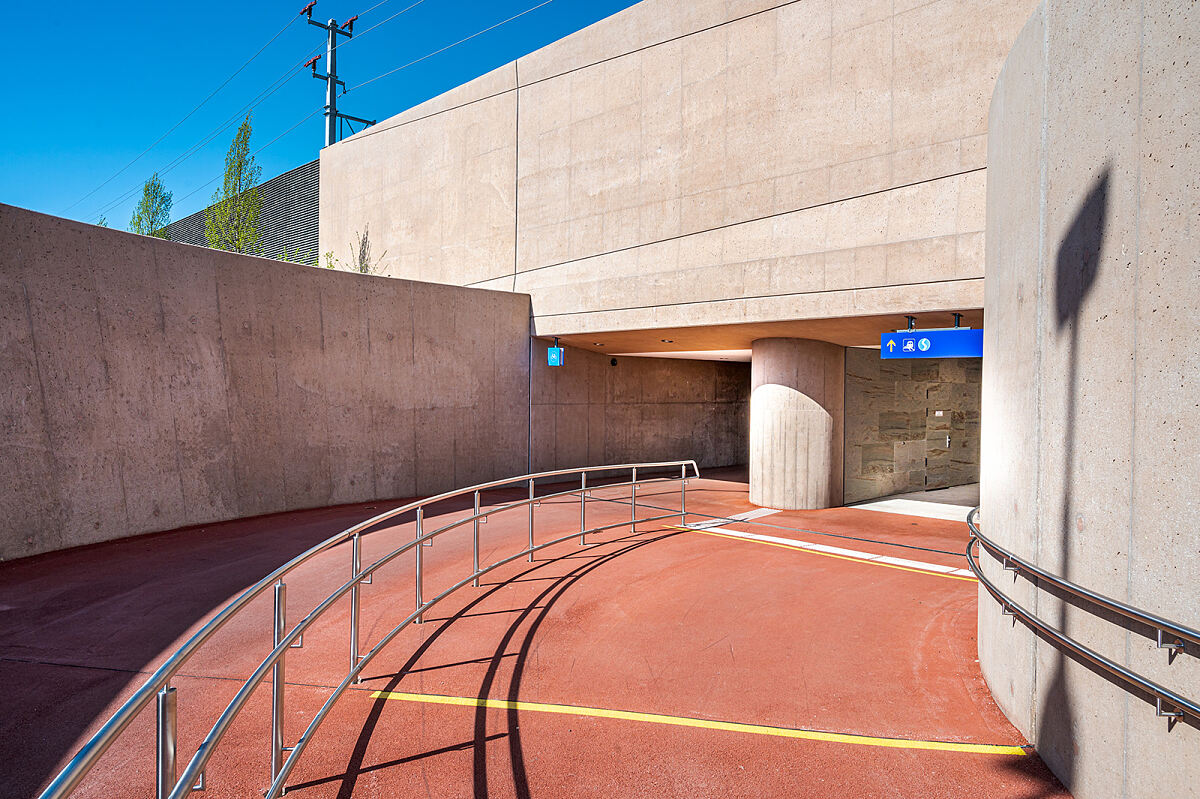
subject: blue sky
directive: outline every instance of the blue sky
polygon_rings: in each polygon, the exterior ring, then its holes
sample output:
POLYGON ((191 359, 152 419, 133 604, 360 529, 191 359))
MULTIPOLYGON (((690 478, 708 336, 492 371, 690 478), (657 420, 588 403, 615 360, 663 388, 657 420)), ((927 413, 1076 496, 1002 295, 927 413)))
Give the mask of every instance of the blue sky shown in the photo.
MULTIPOLYGON (((216 189, 236 121, 164 174, 170 163, 203 141, 278 79, 293 75, 254 108, 252 149, 263 146, 317 110, 316 114, 255 156, 266 179, 317 157, 323 141, 323 84, 297 65, 324 43, 324 32, 297 15, 307 0, 230 1, 208 0, 201 2, 9 3, 8 18, 19 21, 21 32, 9 37, 10 100, 4 111, 0 202, 91 222, 104 212, 111 227, 126 228, 145 179, 157 169, 174 197, 173 220, 205 207, 216 189), (282 33, 238 75, 173 132, 130 167, 84 199, 185 116, 281 29, 282 33)), ((382 120, 633 4, 635 0, 552 0, 546 5, 422 62, 340 97, 340 112, 382 120)), ((425 0, 370 32, 366 30, 414 4, 415 0, 319 0, 313 18, 343 21, 360 12, 354 41, 339 43, 338 74, 351 87, 539 5, 542 0, 425 0)))

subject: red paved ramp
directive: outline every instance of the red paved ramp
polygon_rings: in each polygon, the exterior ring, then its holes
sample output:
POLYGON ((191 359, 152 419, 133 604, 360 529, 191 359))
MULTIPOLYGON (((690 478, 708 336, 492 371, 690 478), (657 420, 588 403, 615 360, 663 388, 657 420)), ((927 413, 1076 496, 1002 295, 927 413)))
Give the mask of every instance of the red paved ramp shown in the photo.
MULTIPOLYGON (((960 574, 967 534, 963 524, 851 509, 780 513, 697 531, 659 522, 592 535, 585 547, 565 543, 499 569, 432 609, 425 624, 405 630, 337 704, 291 778, 287 795, 321 797, 462 796, 485 797, 633 796, 1028 797, 1068 796, 993 703, 975 661, 976 582, 960 574)), ((0 720, 0 795, 33 797, 158 662, 237 592, 306 547, 374 513, 367 505, 265 517, 90 547, 0 565, 0 675, 6 712, 0 720)), ((225 630, 178 676, 181 751, 185 760, 249 671, 269 652, 270 599, 264 599, 225 630)), ((304 648, 289 654, 286 741, 296 738, 347 669, 347 607, 337 607, 306 634, 304 648)), ((256 693, 209 765, 207 796, 252 796, 268 785, 269 689, 256 693)), ((154 737, 152 708, 104 758, 77 795, 151 797, 154 737)), ((413 610, 413 563, 405 558, 363 590, 363 650, 413 610)), ((289 617, 296 620, 346 577, 346 558, 337 549, 289 576, 289 617)), ((708 479, 693 482, 688 493, 689 523, 751 511, 744 483, 708 479)), ((471 556, 468 532, 425 548, 426 597, 469 573, 471 556)), ((523 547, 526 530, 523 510, 483 526, 484 561, 523 547)), ((538 535, 547 538, 578 528, 578 501, 561 498, 538 507, 538 535)), ((365 538, 364 563, 412 536, 411 522, 365 538)), ((589 506, 589 524, 628 518, 629 506, 614 489, 610 501, 589 506)), ((639 491, 639 504, 679 509, 675 490, 639 491)))

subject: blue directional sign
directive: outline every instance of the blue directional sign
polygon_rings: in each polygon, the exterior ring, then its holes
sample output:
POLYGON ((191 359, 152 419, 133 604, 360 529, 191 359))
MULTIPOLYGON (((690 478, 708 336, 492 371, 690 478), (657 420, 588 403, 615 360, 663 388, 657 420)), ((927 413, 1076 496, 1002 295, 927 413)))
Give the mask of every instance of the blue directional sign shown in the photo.
POLYGON ((918 330, 881 334, 881 359, 918 358, 971 357, 982 357, 983 343, 983 329, 953 328, 952 329, 918 330))
POLYGON ((547 361, 549 366, 562 366, 564 362, 564 348, 560 347, 550 347, 547 351, 547 361))

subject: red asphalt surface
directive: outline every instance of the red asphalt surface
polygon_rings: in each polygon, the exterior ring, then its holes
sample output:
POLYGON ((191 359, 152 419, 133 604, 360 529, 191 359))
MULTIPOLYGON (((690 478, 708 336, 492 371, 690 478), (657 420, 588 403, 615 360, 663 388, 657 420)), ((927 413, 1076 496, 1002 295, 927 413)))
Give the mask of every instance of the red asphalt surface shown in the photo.
MULTIPOLYGON (((896 748, 500 707, 455 706, 372 697, 375 691, 535 702, 894 739, 1019 746, 1026 743, 994 704, 976 663, 976 582, 681 529, 668 520, 617 528, 550 547, 484 575, 481 588, 461 588, 400 634, 364 671, 364 681, 340 698, 291 776, 287 796, 326 797, 802 796, 807 797, 1068 797, 1034 753, 1022 755, 896 748)), ((309 546, 392 505, 373 504, 279 514, 79 548, 0 565, 0 798, 34 797, 99 726, 174 649, 241 590, 309 546)), ((845 508, 773 514, 729 529, 963 568, 966 524, 845 508)), ((270 648, 271 591, 265 592, 208 643, 177 675, 181 769, 222 709, 270 648)), ((342 600, 305 633, 304 647, 287 653, 285 744, 295 740, 348 669, 349 605, 342 600)), ((269 782, 269 678, 254 694, 209 763, 205 797, 259 796, 269 782)), ((91 797, 153 797, 154 708, 152 702, 104 757, 75 795, 91 797)), ((408 553, 381 570, 362 592, 362 652, 413 611, 414 558, 408 553)), ((349 545, 325 553, 288 576, 288 620, 293 624, 349 576, 349 545)), ((427 600, 471 571, 470 526, 440 536, 423 554, 427 600)), ((744 481, 706 478, 688 485, 688 512, 724 517, 751 509, 744 481)), ((483 563, 493 562, 524 547, 527 514, 523 508, 492 517, 481 529, 483 563)), ((579 529, 577 498, 546 499, 535 511, 539 542, 579 529)), ((588 526, 628 519, 627 489, 598 489, 588 507, 588 526)), ((412 538, 410 520, 364 537, 364 565, 412 538)), ((639 490, 639 516, 679 509, 678 488, 661 484, 639 490)), ((462 508, 426 518, 426 531, 465 513, 462 508)))

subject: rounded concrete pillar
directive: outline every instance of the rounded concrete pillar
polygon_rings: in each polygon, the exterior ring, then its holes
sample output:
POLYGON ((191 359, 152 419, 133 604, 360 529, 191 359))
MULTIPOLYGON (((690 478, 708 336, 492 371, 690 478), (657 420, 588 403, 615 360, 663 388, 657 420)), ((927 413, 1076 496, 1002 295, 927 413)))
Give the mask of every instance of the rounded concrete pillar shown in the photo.
POLYGON ((842 504, 842 472, 845 348, 825 342, 804 339, 770 338, 752 342, 752 390, 750 402, 750 501, 757 505, 780 509, 817 509, 842 504))

